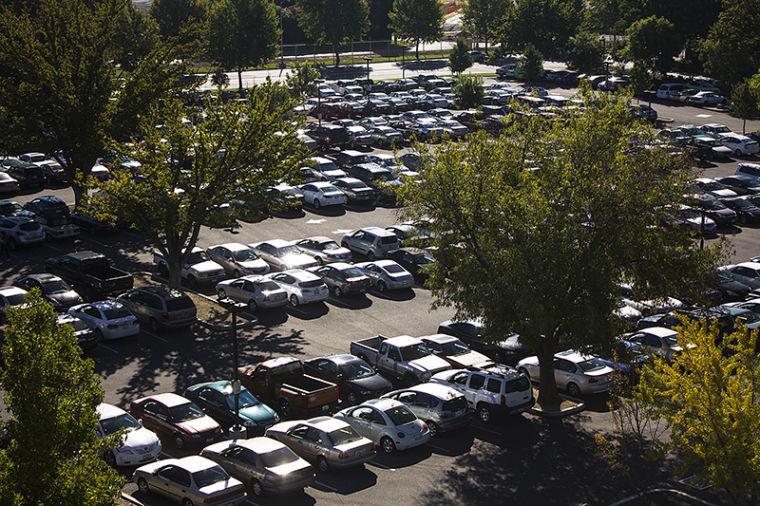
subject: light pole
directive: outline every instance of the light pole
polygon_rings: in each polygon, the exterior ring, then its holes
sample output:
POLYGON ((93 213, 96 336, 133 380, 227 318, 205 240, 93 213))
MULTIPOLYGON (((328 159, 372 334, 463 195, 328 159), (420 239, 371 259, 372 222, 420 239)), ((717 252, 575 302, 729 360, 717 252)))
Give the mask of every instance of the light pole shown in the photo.
POLYGON ((405 51, 406 47, 405 44, 402 44, 402 79, 405 79, 405 51))
POLYGON ((370 56, 364 56, 363 59, 365 60, 367 67, 367 79, 370 80, 370 64, 373 58, 370 56))

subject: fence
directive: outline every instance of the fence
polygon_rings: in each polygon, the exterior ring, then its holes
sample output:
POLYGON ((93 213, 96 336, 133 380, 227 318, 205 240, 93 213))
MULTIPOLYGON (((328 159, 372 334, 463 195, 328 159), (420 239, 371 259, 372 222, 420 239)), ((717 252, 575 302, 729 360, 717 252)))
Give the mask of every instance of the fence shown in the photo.
MULTIPOLYGON (((400 61, 404 59, 411 59, 415 57, 415 47, 390 40, 370 40, 368 41, 358 41, 342 45, 339 48, 341 63, 349 64, 356 63, 364 63, 363 57, 370 56, 379 61, 400 61)), ((308 61, 316 63, 325 63, 334 61, 334 51, 331 45, 305 44, 286 44, 282 46, 282 58, 288 65, 295 62, 308 61)), ((447 55, 452 46, 451 42, 442 41, 429 44, 420 44, 420 58, 438 58, 447 55)))

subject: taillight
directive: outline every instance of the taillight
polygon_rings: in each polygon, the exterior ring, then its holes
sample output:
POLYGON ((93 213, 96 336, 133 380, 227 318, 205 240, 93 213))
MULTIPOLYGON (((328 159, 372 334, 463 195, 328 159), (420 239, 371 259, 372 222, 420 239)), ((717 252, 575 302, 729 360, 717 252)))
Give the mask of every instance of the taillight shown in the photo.
POLYGON ((422 423, 422 426, 423 430, 428 430, 428 427, 426 423, 422 423))
POLYGON ((406 435, 402 432, 398 432, 397 435, 399 438, 403 439, 405 436, 406 435))
POLYGON ((339 459, 346 459, 348 458, 348 454, 345 452, 341 451, 338 456, 339 459))
POLYGON ((589 377, 588 383, 592 384, 593 383, 597 383, 598 381, 598 379, 594 377, 590 378, 589 377))

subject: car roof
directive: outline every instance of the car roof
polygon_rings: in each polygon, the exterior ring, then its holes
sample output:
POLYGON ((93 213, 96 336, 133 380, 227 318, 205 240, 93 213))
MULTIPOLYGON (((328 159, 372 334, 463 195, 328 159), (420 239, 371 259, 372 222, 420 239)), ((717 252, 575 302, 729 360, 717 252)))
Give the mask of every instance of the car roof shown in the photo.
POLYGON ((755 270, 760 270, 760 262, 753 262, 749 261, 751 262, 743 262, 735 265, 735 267, 741 266, 742 267, 746 267, 755 270))
POLYGON ((21 279, 32 279, 36 280, 40 282, 55 281, 61 281, 61 278, 55 275, 47 273, 33 273, 25 276, 21 279))
POLYGON ((373 262, 366 262, 366 264, 370 264, 373 263, 379 267, 382 268, 394 265, 396 266, 400 266, 398 263, 393 260, 389 259, 381 259, 373 262))
POLYGON ((305 270, 301 269, 292 269, 290 270, 283 271, 284 274, 288 274, 295 278, 299 281, 309 281, 322 279, 315 274, 305 270))
POLYGON ((232 242, 234 243, 226 243, 215 246, 212 246, 212 248, 216 247, 220 247, 225 248, 231 251, 238 251, 247 250, 251 248, 246 245, 241 243, 236 243, 232 242))
POLYGON ((24 216, 7 216, 5 217, 0 217, 0 219, 8 220, 9 221, 18 225, 30 222, 33 222, 34 220, 28 217, 24 216))
POLYGON ((371 399, 366 401, 359 406, 361 407, 365 406, 372 407, 379 410, 384 411, 388 409, 401 406, 404 404, 394 399, 385 398, 383 399, 371 399))
POLYGON ((175 289, 170 288, 166 286, 160 285, 149 285, 145 286, 139 287, 135 290, 146 292, 157 295, 163 298, 177 298, 186 297, 186 295, 180 291, 175 289))
POLYGON ((320 416, 322 417, 317 417, 307 420, 306 423, 320 430, 328 433, 345 427, 349 424, 341 420, 332 417, 326 416, 320 416))
POLYGON ((421 336, 420 339, 424 340, 428 340, 437 343, 441 344, 454 341, 459 341, 456 337, 446 334, 437 334, 429 335, 425 336, 421 336))
POLYGON ((21 288, 17 287, 11 286, 12 287, 0 288, 0 295, 8 297, 15 295, 24 295, 28 292, 21 288))
POLYGON ((260 362, 259 364, 269 368, 278 367, 298 360, 293 357, 284 356, 286 357, 279 357, 260 362))
POLYGON ((357 360, 361 360, 353 354, 343 353, 345 354, 334 354, 323 357, 327 360, 331 361, 335 363, 344 363, 357 360))
POLYGON ((353 157, 360 156, 364 156, 365 154, 360 152, 356 150, 345 150, 340 153, 342 154, 353 157))
POLYGON ((99 301, 95 301, 88 304, 99 309, 105 309, 120 308, 124 306, 121 303, 115 300, 101 300, 99 301))
POLYGON ((190 402, 189 400, 175 393, 168 392, 166 393, 161 393, 147 396, 142 399, 150 399, 159 402, 169 408, 177 406, 186 404, 190 402))
POLYGON ((646 333, 654 335, 663 338, 667 337, 671 337, 678 334, 678 332, 674 330, 668 328, 662 327, 650 327, 639 330, 635 333, 646 333))
POLYGON ((330 263, 329 266, 341 271, 354 267, 356 267, 352 264, 351 264, 344 262, 333 262, 335 263, 330 263))
POLYGON ((408 388, 407 390, 415 391, 425 393, 442 400, 448 400, 456 397, 460 397, 462 394, 450 387, 436 383, 422 383, 408 388))
POLYGON ((281 239, 271 239, 269 240, 263 241, 258 244, 269 244, 274 247, 277 248, 282 248, 287 246, 291 246, 293 244, 289 241, 288 241, 281 239))
POLYGON ((306 184, 312 185, 318 188, 322 188, 331 187, 333 186, 332 182, 326 181, 313 181, 315 182, 308 183, 306 184))
POLYGON ((377 227, 365 227, 360 230, 373 234, 377 236, 384 237, 395 237, 395 234, 383 228, 377 227))
POLYGON ((575 350, 564 350, 566 351, 559 352, 555 354, 555 357, 561 358, 567 360, 571 362, 576 363, 582 362, 589 359, 594 357, 590 355, 583 354, 575 350))
POLYGON ((98 415, 100 420, 117 417, 126 413, 126 411, 116 406, 109 404, 105 403, 101 403, 96 407, 96 411, 98 415))
POLYGON ((313 237, 309 237, 305 240, 316 242, 321 244, 329 242, 336 242, 335 240, 329 237, 325 236, 311 236, 313 237))
POLYGON ((219 465, 215 462, 199 455, 193 455, 177 459, 173 463, 192 474, 193 473, 218 466, 219 465))
POLYGON ((401 335, 395 337, 389 338, 384 342, 386 342, 395 346, 400 347, 404 347, 414 345, 419 343, 419 339, 408 335, 401 335))

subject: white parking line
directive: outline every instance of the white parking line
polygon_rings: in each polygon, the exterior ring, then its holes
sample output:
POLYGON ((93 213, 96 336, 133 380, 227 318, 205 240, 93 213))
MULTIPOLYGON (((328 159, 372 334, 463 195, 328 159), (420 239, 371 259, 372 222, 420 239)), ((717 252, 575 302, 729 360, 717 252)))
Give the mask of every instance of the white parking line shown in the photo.
POLYGON ((709 118, 713 116, 712 114, 697 114, 696 117, 699 118, 709 118))
POLYGON ((168 344, 170 342, 169 341, 147 330, 143 329, 141 329, 141 332, 150 336, 163 342, 168 344))
POLYGON ((108 346, 101 343, 100 344, 99 346, 114 353, 115 354, 119 354, 118 351, 109 346, 108 346))
POLYGON ((393 471, 395 472, 397 470, 394 468, 392 468, 385 465, 377 462, 375 461, 369 461, 368 463, 376 467, 378 467, 382 469, 393 471))
POLYGON ((323 483, 319 481, 315 481, 314 480, 313 485, 326 489, 334 493, 338 492, 339 491, 335 488, 329 485, 323 483))
POLYGON ((427 443, 427 446, 436 450, 441 451, 439 452, 449 453, 450 451, 449 449, 445 448, 429 443, 427 443))
POLYGON ((332 230, 332 234, 339 235, 344 235, 352 231, 352 229, 338 229, 333 231, 332 230))
POLYGON ((64 250, 46 243, 43 243, 42 246, 43 247, 54 251, 60 253, 64 253, 64 250))

